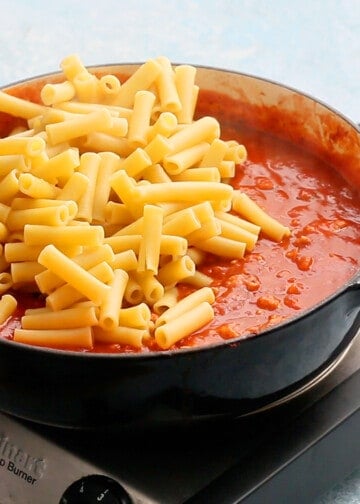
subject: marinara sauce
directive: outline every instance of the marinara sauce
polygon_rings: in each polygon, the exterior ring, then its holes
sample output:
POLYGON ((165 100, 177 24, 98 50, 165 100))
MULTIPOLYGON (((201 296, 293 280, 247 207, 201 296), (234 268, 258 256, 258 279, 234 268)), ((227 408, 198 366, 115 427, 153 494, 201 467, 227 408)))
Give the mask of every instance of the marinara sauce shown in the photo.
MULTIPOLYGON (((216 316, 210 324, 176 344, 174 348, 197 347, 238 337, 247 338, 298 314, 332 294, 359 270, 360 254, 360 204, 358 191, 348 185, 333 167, 311 154, 266 132, 257 131, 228 119, 225 112, 219 118, 222 129, 221 139, 234 139, 247 146, 248 158, 244 165, 238 167, 236 176, 231 182, 234 188, 243 190, 272 216, 291 229, 291 235, 278 244, 261 234, 253 251, 240 260, 223 260, 209 255, 206 262, 197 268, 212 278, 217 301, 213 305, 216 316)), ((14 327, 18 325, 25 307, 41 305, 41 299, 17 294, 19 308, 16 315, 1 329, 2 336, 11 339, 14 327)), ((146 352, 160 349, 150 345, 140 350, 125 345, 97 345, 90 351, 115 353, 146 352)), ((206 93, 202 93, 202 107, 206 110, 206 93)), ((183 286, 183 295, 189 289, 183 286)), ((214 99, 213 92, 207 98, 214 99)))
POLYGON ((360 256, 360 204, 358 192, 350 187, 332 167, 309 153, 299 150, 296 146, 265 133, 244 128, 240 129, 225 123, 222 130, 224 137, 237 139, 247 145, 248 159, 243 167, 239 167, 233 185, 245 192, 269 213, 291 229, 291 236, 277 244, 261 234, 254 250, 241 260, 225 261, 209 258, 208 263, 199 269, 214 279, 213 285, 216 291, 215 320, 205 329, 182 341, 181 345, 199 345, 240 336, 245 338, 264 330, 280 322, 298 315, 304 310, 320 302, 333 293, 359 270, 360 256))

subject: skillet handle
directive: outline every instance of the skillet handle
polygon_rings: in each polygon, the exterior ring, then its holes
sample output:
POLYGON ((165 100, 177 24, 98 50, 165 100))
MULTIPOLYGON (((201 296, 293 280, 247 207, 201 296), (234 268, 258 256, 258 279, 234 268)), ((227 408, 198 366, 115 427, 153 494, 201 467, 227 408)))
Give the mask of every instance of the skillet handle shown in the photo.
MULTIPOLYGON (((335 298, 331 299, 327 307, 327 315, 331 321, 330 323, 333 334, 340 334, 342 338, 342 346, 345 342, 347 346, 360 332, 360 275, 357 275, 339 293, 335 298), (329 308, 331 305, 331 310, 329 314, 329 308)), ((328 321, 324 324, 329 327, 328 321)))
POLYGON ((360 274, 340 293, 340 297, 345 298, 347 307, 350 312, 360 312, 360 274))

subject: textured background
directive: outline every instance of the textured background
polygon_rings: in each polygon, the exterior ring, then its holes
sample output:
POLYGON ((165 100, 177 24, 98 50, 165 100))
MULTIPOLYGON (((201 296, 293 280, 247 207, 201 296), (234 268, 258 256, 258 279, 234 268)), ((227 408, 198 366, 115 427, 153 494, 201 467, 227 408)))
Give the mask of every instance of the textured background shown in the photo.
POLYGON ((40 0, 0 0, 1 17, 0 44, 0 85, 33 74, 56 70, 63 56, 76 51, 87 64, 139 61, 163 54, 175 62, 186 62, 218 66, 242 71, 277 80, 310 93, 325 101, 355 120, 360 120, 359 80, 360 72, 360 0, 305 0, 298 2, 283 0, 227 0, 217 1, 165 0, 119 1, 103 0, 63 0, 51 3, 40 0))
MULTIPOLYGON (((143 61, 163 54, 178 63, 200 64, 237 70, 276 80, 310 94, 332 106, 356 122, 360 122, 360 0, 304 0, 300 1, 278 0, 208 0, 204 1, 176 0, 159 1, 63 0, 56 2, 37 0, 0 0, 0 86, 21 79, 59 69, 60 60, 68 54, 78 53, 86 66, 90 64, 143 61)), ((318 500, 315 504, 360 504, 360 468, 318 500)))

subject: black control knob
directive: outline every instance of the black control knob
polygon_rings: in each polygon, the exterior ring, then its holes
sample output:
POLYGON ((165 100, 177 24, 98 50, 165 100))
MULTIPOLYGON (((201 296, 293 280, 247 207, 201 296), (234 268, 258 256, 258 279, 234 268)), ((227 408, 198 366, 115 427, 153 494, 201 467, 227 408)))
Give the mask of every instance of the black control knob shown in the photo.
POLYGON ((60 504, 132 504, 130 497, 121 485, 115 480, 103 475, 91 475, 80 479, 71 484, 64 493, 59 503, 60 504))

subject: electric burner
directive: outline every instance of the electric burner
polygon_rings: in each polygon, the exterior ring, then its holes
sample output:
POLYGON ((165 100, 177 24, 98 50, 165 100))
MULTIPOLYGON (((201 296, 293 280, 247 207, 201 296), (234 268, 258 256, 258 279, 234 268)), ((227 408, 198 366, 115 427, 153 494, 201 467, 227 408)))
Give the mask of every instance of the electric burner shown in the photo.
POLYGON ((333 484, 346 476, 360 463, 360 342, 359 334, 342 355, 324 372, 301 389, 281 400, 251 414, 231 420, 208 421, 194 426, 168 427, 142 431, 137 429, 90 431, 66 430, 41 426, 0 414, 0 504, 231 504, 240 503, 253 504, 274 503, 308 504, 333 484))

